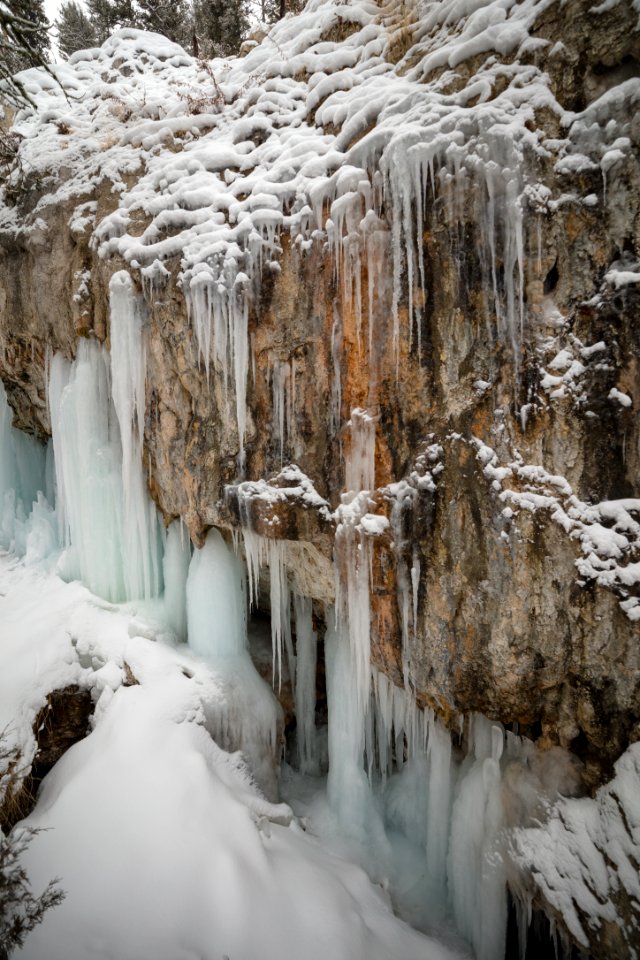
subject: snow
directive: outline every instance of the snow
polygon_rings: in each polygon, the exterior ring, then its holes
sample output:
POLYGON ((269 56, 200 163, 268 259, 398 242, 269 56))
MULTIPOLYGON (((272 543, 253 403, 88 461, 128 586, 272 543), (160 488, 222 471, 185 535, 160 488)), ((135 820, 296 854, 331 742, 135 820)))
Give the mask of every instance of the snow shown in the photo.
POLYGON ((636 956, 638 926, 640 922, 640 883, 637 866, 637 851, 640 840, 640 746, 633 743, 616 763, 614 778, 598 790, 594 798, 560 798, 551 807, 545 823, 515 830, 512 839, 514 861, 528 871, 537 890, 548 904, 559 913, 575 940, 586 948, 592 939, 594 930, 603 932, 606 926, 617 927, 632 957, 636 956))
MULTIPOLYGON (((249 362, 248 318, 259 297, 262 272, 278 266, 283 232, 303 252, 327 243, 333 254, 336 280, 356 313, 358 349, 374 354, 376 300, 384 295, 373 282, 385 257, 393 260, 391 304, 395 356, 401 336, 422 338, 422 308, 413 288, 424 285, 424 264, 417 247, 432 196, 440 200, 447 229, 455 233, 463 206, 471 205, 481 230, 482 264, 496 318, 495 334, 510 346, 517 369, 524 322, 526 216, 538 186, 525 172, 524 156, 556 152, 561 168, 573 173, 594 164, 608 177, 631 151, 628 124, 606 120, 636 102, 637 84, 633 79, 605 94, 581 115, 567 115, 551 95, 546 75, 525 60, 541 44, 528 33, 553 0, 424 3, 403 10, 411 45, 398 64, 390 54, 390 26, 372 0, 317 0, 300 14, 273 25, 264 41, 239 58, 202 64, 160 36, 121 29, 99 49, 81 52, 53 68, 62 88, 36 69, 23 74, 38 107, 20 111, 15 120, 22 162, 44 177, 46 189, 27 224, 18 223, 12 206, 0 207, 0 223, 5 230, 28 230, 51 203, 73 200, 72 230, 90 230, 103 256, 118 255, 147 282, 146 295, 179 265, 180 281, 204 366, 221 382, 236 411, 240 472, 243 468, 249 362), (531 127, 535 109, 550 108, 567 127, 567 137, 541 144, 531 127), (116 208, 100 220, 90 191, 109 179, 116 208), (459 89, 449 90, 453 72, 471 60, 476 65, 459 89), (368 289, 362 289, 361 270, 366 265, 368 289), (406 330, 400 306, 409 305, 406 330)), ((273 367, 274 439, 283 446, 294 398, 295 370, 273 367)))
POLYGON ((225 487, 225 496, 235 495, 238 500, 241 515, 245 521, 249 502, 256 499, 271 504, 285 503, 298 504, 307 509, 315 509, 323 519, 329 520, 331 516, 328 502, 317 492, 311 479, 295 464, 288 464, 280 470, 276 476, 268 480, 246 481, 225 487))
POLYGON ((90 956, 176 960, 189 957, 280 958, 383 958, 451 960, 459 954, 414 931, 393 916, 386 896, 360 869, 323 849, 293 818, 287 805, 268 803, 256 787, 241 754, 224 753, 206 731, 206 712, 221 698, 223 683, 216 670, 185 648, 167 645, 168 635, 133 604, 116 606, 98 599, 78 583, 66 584, 41 567, 27 567, 5 554, 0 555, 0 609, 2 614, 0 725, 11 724, 11 736, 28 760, 33 750, 32 723, 48 692, 74 682, 93 691, 95 711, 92 733, 69 750, 46 779, 29 824, 48 829, 34 839, 25 862, 36 890, 58 875, 68 896, 29 937, 19 956, 36 960, 85 960, 90 956), (123 687, 125 662, 139 683, 123 687))
MULTIPOLYGON (((499 500, 507 505, 511 517, 516 517, 519 510, 535 511, 546 510, 552 521, 556 523, 573 539, 579 542, 582 554, 576 561, 576 567, 581 577, 615 591, 621 599, 620 607, 629 619, 636 620, 640 611, 640 602, 636 596, 640 582, 640 564, 635 559, 640 541, 640 499, 629 498, 592 504, 579 500, 564 477, 551 475, 540 465, 525 464, 519 455, 506 465, 500 465, 496 452, 476 436, 469 441, 474 448, 484 476, 490 481, 499 500)), ((627 406, 631 399, 624 393, 622 402, 615 391, 612 400, 627 406)), ((456 442, 464 442, 463 437, 450 438, 456 442)))
POLYGON ((612 388, 608 395, 608 399, 615 401, 625 408, 628 408, 632 406, 632 399, 626 394, 616 388, 612 388))

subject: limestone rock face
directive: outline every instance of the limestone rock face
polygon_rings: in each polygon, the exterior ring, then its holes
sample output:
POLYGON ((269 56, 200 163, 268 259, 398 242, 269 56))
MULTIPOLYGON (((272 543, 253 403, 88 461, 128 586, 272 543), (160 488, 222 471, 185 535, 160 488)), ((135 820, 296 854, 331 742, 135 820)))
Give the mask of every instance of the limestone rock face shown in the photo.
MULTIPOLYGON (((472 108, 514 94, 524 75, 542 78, 522 123, 541 148, 526 144, 516 164, 521 190, 503 205, 494 202, 489 174, 479 185, 468 174, 463 190, 442 159, 435 187, 424 187, 424 208, 395 213, 393 191, 383 191, 367 242, 376 255, 339 256, 328 232, 329 200, 320 205, 324 227, 299 243, 285 231, 252 282, 247 319, 246 432, 240 437, 233 372, 217 356, 205 357, 183 292, 187 253, 143 259, 111 244, 114 216, 151 169, 152 159, 88 179, 83 193, 64 188, 72 177, 63 165, 50 169, 44 182, 5 205, 0 237, 0 372, 20 427, 43 439, 51 432, 46 402, 47 359, 54 350, 73 357, 78 336, 109 342, 108 285, 114 271, 130 269, 146 302, 147 370, 145 457, 150 492, 167 522, 180 515, 198 545, 212 524, 283 541, 291 584, 321 604, 334 601, 334 540, 342 492, 370 488, 368 511, 355 525, 372 550, 372 660, 399 684, 408 672, 419 701, 450 721, 474 710, 576 753, 585 763, 588 786, 601 784, 628 743, 638 738, 640 671, 638 616, 640 429, 640 160, 640 34, 633 4, 536 3, 526 42, 506 53, 483 47, 444 63, 432 58, 448 41, 441 22, 423 26, 431 48, 422 50, 416 11, 381 7, 375 22, 386 38, 383 60, 396 77, 414 77, 422 63, 424 97, 434 83, 472 108), (364 454, 356 425, 359 409, 371 419, 375 476, 372 484, 352 479, 364 454), (508 231, 513 203, 520 210, 523 227, 508 231), (485 83, 489 51, 500 66, 485 83)), ((319 94, 304 121, 347 150, 376 125, 346 131, 347 118, 328 119, 319 94)), ((126 236, 142 239, 157 226, 152 209, 129 204, 126 236)), ((117 137, 136 146, 147 133, 113 109, 117 137)), ((325 39, 348 50, 357 26, 342 20, 325 39)), ((194 145, 173 131, 165 162, 194 145)), ((220 160, 220 177, 233 184, 238 170, 220 160)), ((309 82, 309 64, 300 66, 298 84, 309 82)), ((251 149, 262 146, 254 129, 251 149)), ((339 245, 355 231, 345 227, 339 245)))

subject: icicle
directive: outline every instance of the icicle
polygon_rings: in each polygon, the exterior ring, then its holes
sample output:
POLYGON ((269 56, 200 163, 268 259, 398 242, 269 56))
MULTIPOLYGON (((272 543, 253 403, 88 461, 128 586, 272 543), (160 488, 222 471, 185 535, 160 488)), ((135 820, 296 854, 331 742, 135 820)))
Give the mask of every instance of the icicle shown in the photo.
POLYGON ((312 616, 312 601, 308 598, 301 597, 296 594, 294 598, 294 605, 296 632, 296 679, 295 688, 298 764, 301 772, 314 774, 318 773, 318 765, 315 722, 316 688, 317 634, 313 631, 312 616))
POLYGON ((281 689, 283 651, 286 651, 291 682, 295 686, 295 660, 292 643, 290 613, 290 596, 283 545, 283 541, 268 540, 267 545, 270 580, 270 594, 273 662, 272 666, 274 687, 277 664, 278 689, 281 689))
POLYGON ((413 627, 414 639, 418 638, 418 615, 419 595, 420 573, 420 560, 414 547, 413 556, 413 561, 410 573, 411 579, 412 589, 413 627))
POLYGON ((272 430, 274 439, 279 445, 281 466, 284 458, 284 445, 286 441, 291 450, 295 423, 295 359, 282 361, 276 358, 271 371, 273 419, 272 422, 272 430))
POLYGON ((244 542, 249 582, 249 597, 251 605, 257 605, 260 570, 265 563, 269 566, 272 648, 272 677, 274 686, 278 677, 278 689, 281 689, 283 653, 287 655, 287 663, 292 685, 295 689, 295 658, 291 630, 291 602, 283 541, 262 537, 243 526, 242 533, 244 542))
POLYGON ((367 411, 357 408, 352 411, 349 423, 351 439, 351 448, 346 460, 345 483, 347 491, 358 493, 364 490, 373 490, 375 486, 375 419, 367 411))
POLYGON ((211 358, 222 373, 225 399, 227 395, 230 369, 233 375, 239 448, 239 470, 243 475, 245 455, 244 445, 246 432, 246 398, 249 363, 248 300, 251 278, 239 268, 239 260, 248 259, 238 248, 238 257, 228 255, 224 262, 211 265, 204 263, 197 263, 191 271, 184 291, 189 317, 196 335, 200 356, 204 362, 208 380, 211 358))
POLYGON ((186 643, 187 635, 186 585, 191 555, 191 545, 188 536, 184 536, 181 520, 174 520, 168 530, 163 561, 164 599, 165 615, 168 622, 180 640, 186 643))
POLYGON ((341 318, 335 302, 333 308, 333 320, 331 336, 331 352, 333 368, 331 391, 331 430, 332 434, 336 433, 341 422, 342 393, 341 388, 341 367, 343 340, 342 325, 341 318))

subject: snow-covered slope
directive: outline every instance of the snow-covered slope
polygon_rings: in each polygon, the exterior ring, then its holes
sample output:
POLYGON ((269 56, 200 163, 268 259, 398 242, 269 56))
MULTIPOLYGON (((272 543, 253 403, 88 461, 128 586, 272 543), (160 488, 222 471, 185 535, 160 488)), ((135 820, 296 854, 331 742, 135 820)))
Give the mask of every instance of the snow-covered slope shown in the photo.
POLYGON ((1 677, 0 722, 27 761, 33 748, 32 724, 48 692, 74 684, 91 690, 96 706, 90 735, 69 750, 47 778, 28 824, 46 830, 34 839, 24 862, 36 892, 57 875, 67 896, 62 905, 48 914, 17 955, 35 960, 86 960, 90 957, 124 960, 192 960, 196 957, 242 960, 296 960, 300 957, 387 960, 452 960, 463 955, 415 932, 394 917, 387 897, 360 869, 327 852, 293 820, 289 806, 269 804, 252 781, 241 755, 222 752, 205 728, 205 717, 224 696, 224 680, 185 647, 173 648, 147 613, 103 603, 78 583, 66 584, 40 568, 27 568, 5 553, 0 556, 1 677))

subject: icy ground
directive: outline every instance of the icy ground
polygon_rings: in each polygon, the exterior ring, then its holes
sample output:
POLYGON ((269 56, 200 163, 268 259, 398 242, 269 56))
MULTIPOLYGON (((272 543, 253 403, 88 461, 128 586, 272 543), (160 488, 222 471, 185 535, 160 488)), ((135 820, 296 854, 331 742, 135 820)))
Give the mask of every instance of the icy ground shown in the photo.
POLYGON ((359 869, 325 850, 292 818, 288 806, 266 803, 252 783, 240 756, 222 752, 203 727, 206 704, 221 694, 217 675, 183 645, 174 646, 150 613, 131 604, 116 606, 99 599, 78 583, 67 584, 42 568, 27 567, 6 553, 0 554, 0 727, 10 726, 11 736, 30 758, 34 746, 31 725, 48 692, 75 683, 92 691, 96 710, 91 734, 69 750, 46 779, 29 823, 49 829, 34 840, 26 864, 36 891, 58 875, 68 897, 30 936, 19 956, 33 960, 88 960, 92 958, 175 960, 262 960, 294 958, 392 960, 448 960, 461 955, 414 931, 393 916, 386 894, 359 869), (126 663, 140 684, 123 687, 126 663))

